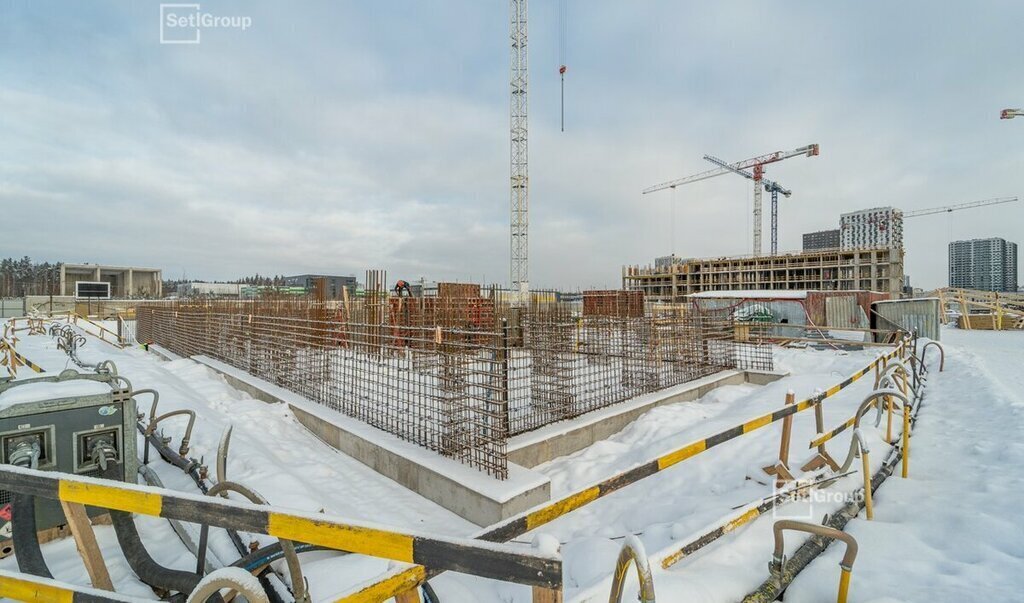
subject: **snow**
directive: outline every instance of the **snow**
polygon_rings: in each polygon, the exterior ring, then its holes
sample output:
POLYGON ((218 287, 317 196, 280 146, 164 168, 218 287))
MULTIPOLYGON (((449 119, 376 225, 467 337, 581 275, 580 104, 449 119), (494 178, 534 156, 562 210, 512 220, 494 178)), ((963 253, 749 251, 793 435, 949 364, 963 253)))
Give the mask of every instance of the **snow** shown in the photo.
MULTIPOLYGON (((108 394, 112 391, 110 385, 101 382, 84 380, 50 383, 31 383, 15 385, 0 394, 0 409, 9 407, 13 405, 57 398, 79 396, 87 396, 101 394, 108 394)), ((39 374, 32 373, 32 377, 45 377, 52 376, 47 373, 39 374)), ((23 376, 19 372, 19 378, 23 376)))
MULTIPOLYGON (((1024 332, 943 330, 947 370, 937 373, 937 354, 928 353, 932 370, 912 442, 909 480, 892 475, 874 495, 875 520, 853 519, 846 528, 861 544, 850 589, 850 603, 905 601, 1017 600, 1024 583, 1024 541, 1021 537, 1019 502, 1024 494, 1024 445, 1019 436, 1024 417, 1024 332)), ((773 493, 772 480, 761 471, 778 456, 780 425, 774 424, 718 446, 713 450, 617 491, 514 540, 525 551, 562 552, 568 601, 606 601, 611 573, 624 540, 635 533, 649 554, 659 601, 713 602, 738 600, 767 577, 773 519, 784 516, 815 521, 840 507, 863 482, 859 471, 841 479, 813 499, 792 502, 732 532, 665 570, 659 560, 773 493)), ((323 444, 305 430, 283 404, 266 404, 234 389, 209 368, 186 358, 163 363, 138 349, 117 350, 92 338, 78 353, 86 363, 111 358, 135 386, 161 390, 160 412, 190 407, 199 413, 190 454, 212 463, 222 430, 234 424, 228 475, 255 489, 275 505, 311 514, 321 512, 456 537, 477 532, 476 527, 323 444)), ((775 348, 775 368, 791 375, 763 387, 748 384, 719 387, 698 400, 653 408, 613 437, 534 468, 551 480, 553 498, 564 495, 782 405, 788 389, 800 400, 841 381, 886 349, 849 350, 775 348)), ((385 560, 317 551, 300 557, 315 601, 324 601, 397 566, 385 560)), ((530 588, 448 572, 430 582, 445 603, 479 601, 530 602, 530 588)), ((798 577, 785 594, 787 603, 835 600, 842 546, 831 546, 798 577)), ((196 563, 163 520, 139 517, 143 537, 161 564, 187 569, 196 563)), ((119 592, 153 599, 152 592, 131 574, 108 526, 97 526, 97 536, 119 592)), ((70 538, 42 546, 51 568, 60 579, 87 586, 88 579, 70 538)), ((848 419, 873 385, 870 373, 823 404, 827 430, 848 419)), ((24 337, 17 349, 49 371, 59 371, 68 361, 48 337, 24 337)), ((790 467, 799 467, 812 455, 806 444, 815 433, 813 411, 794 415, 790 467)), ((873 472, 883 463, 888 446, 871 419, 863 423, 873 472)), ((169 488, 195 493, 194 484, 177 469, 158 461, 150 464, 169 488)), ((832 455, 842 462, 853 432, 848 430, 827 444, 832 455)), ((210 541, 220 559, 238 558, 222 534, 214 531, 210 541)), ((178 443, 186 421, 170 421, 162 427, 178 443)), ((634 600, 639 588, 631 569, 622 600, 634 600)), ((806 536, 787 532, 786 553, 791 556, 806 536)), ((12 558, 0 562, 0 569, 17 570, 12 558)))
MULTIPOLYGON (((933 370, 911 443, 910 479, 890 478, 875 492, 875 518, 870 523, 860 516, 845 527, 861 545, 850 587, 850 603, 890 600, 909 601, 1019 601, 1024 583, 1024 543, 1022 539, 1020 502, 1024 496, 1024 444, 1019 436, 1024 419, 1024 331, 966 331, 945 328, 942 334, 947 354, 944 373, 933 370)), ((830 547, 797 578, 787 592, 786 603, 815 602, 835 597, 841 547, 830 547)), ((937 355, 929 358, 937 365, 937 355)))

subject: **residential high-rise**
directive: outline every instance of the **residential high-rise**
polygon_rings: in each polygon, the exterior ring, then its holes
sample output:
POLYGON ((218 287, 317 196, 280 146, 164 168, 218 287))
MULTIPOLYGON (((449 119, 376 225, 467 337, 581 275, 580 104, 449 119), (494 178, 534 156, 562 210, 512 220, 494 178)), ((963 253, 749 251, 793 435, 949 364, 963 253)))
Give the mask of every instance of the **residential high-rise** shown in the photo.
POLYGON ((803 242, 802 249, 806 251, 828 249, 836 249, 840 247, 840 230, 836 229, 832 229, 803 234, 803 242))
POLYGON ((949 285, 953 287, 992 291, 1017 292, 1017 245, 1000 238, 989 238, 957 241, 949 243, 949 285))
POLYGON ((902 249, 903 245, 903 215, 901 211, 892 207, 880 207, 842 214, 840 222, 840 247, 844 250, 878 248, 902 249))

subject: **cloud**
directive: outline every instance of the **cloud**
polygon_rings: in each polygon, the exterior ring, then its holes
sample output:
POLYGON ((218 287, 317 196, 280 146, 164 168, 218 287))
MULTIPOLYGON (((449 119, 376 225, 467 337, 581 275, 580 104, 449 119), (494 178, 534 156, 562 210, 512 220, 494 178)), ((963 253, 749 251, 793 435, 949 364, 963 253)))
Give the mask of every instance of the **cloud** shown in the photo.
MULTIPOLYGON (((203 7, 224 14, 252 14, 251 31, 207 31, 198 47, 169 47, 156 44, 157 3, 77 5, 71 13, 50 15, 39 5, 2 5, 0 18, 0 210, 6 224, 0 255, 31 255, 41 259, 153 265, 172 275, 225 279, 249 273, 332 272, 361 275, 366 268, 386 268, 393 277, 506 281, 508 270, 508 57, 505 8, 466 1, 439 6, 416 3, 313 3, 297 8, 274 3, 225 2, 203 7)), ((706 169, 705 152, 732 160, 819 142, 823 154, 770 166, 769 175, 795 191, 780 207, 781 248, 799 248, 801 232, 837 226, 839 213, 889 203, 907 210, 1019 193, 1016 176, 1024 156, 1018 124, 996 120, 998 109, 1024 100, 1024 78, 1010 57, 1020 54, 1007 2, 929 10, 923 3, 836 5, 741 3, 708 5, 654 2, 570 4, 565 133, 559 131, 556 12, 535 4, 531 16, 531 282, 538 287, 617 287, 622 263, 647 263, 656 255, 710 256, 749 252, 751 184, 729 175, 669 192, 642 196, 642 187, 706 169)), ((915 219, 906 227, 907 269, 919 286, 944 285, 949 237, 1002 236, 1020 243, 1024 206, 915 219)))

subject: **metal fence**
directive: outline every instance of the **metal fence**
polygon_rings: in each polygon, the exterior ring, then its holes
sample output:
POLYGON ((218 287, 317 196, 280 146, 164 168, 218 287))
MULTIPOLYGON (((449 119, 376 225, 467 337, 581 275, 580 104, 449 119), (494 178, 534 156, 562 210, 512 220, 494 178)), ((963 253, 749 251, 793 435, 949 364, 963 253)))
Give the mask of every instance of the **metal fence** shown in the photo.
POLYGON ((136 309, 138 342, 159 344, 182 356, 207 355, 378 428, 502 479, 507 477, 506 443, 509 437, 728 368, 771 369, 771 347, 749 340, 730 313, 679 308, 650 310, 641 315, 583 315, 577 307, 555 304, 523 309, 507 307, 486 299, 397 298, 382 296, 340 306, 310 300, 173 302, 141 305, 136 309))

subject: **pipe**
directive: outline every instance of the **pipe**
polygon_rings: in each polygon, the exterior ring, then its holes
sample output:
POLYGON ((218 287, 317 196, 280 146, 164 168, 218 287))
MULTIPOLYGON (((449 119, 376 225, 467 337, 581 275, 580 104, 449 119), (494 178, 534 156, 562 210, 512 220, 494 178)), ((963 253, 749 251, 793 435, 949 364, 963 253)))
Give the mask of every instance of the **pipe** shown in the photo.
MULTIPOLYGON (((305 581, 294 545, 290 540, 279 539, 282 551, 286 559, 288 568, 292 583, 293 594, 297 603, 308 603, 309 596, 305 586, 305 581)), ((207 496, 216 496, 223 492, 233 491, 245 497, 251 502, 261 505, 269 505, 267 500, 252 490, 238 483, 227 481, 220 481, 207 492, 207 496)), ((208 529, 208 525, 202 525, 201 540, 208 529)))
POLYGON ((270 603, 266 593, 254 586, 252 576, 240 569, 226 566, 212 573, 188 596, 186 603, 203 603, 213 596, 220 598, 219 591, 228 588, 228 600, 232 599, 234 594, 240 594, 250 603, 270 603))
POLYGON ((229 425, 223 434, 219 443, 216 462, 216 474, 218 482, 222 482, 227 481, 226 468, 227 458, 231 436, 233 431, 233 425, 229 425))
POLYGON ((189 419, 187 426, 178 451, 178 454, 183 457, 188 453, 191 435, 196 419, 196 415, 195 411, 188 409, 177 409, 169 412, 155 418, 151 418, 148 426, 144 435, 148 436, 154 433, 158 424, 164 420, 175 416, 188 415, 189 419))
MULTIPOLYGON (((131 568, 141 581, 152 587, 183 593, 191 593, 202 579, 193 573, 167 568, 157 563, 148 552, 142 542, 131 514, 127 512, 110 509, 109 511, 119 545, 131 568)), ((93 457, 102 468, 102 478, 119 481, 118 472, 121 464, 112 459, 107 459, 107 455, 100 447, 94 451, 93 457)), ((216 601, 222 600, 217 596, 216 601)))
POLYGON ((903 393, 893 389, 884 389, 874 391, 865 398, 858 409, 855 415, 853 437, 852 436, 848 454, 837 473, 844 473, 848 471, 857 455, 859 450, 867 450, 863 435, 859 429, 862 416, 868 411, 873 402, 878 409, 876 421, 876 427, 880 424, 883 407, 875 402, 879 398, 897 397, 904 403, 904 407, 908 409, 910 405, 903 393))
POLYGON ((621 603, 623 591, 623 583, 630 564, 635 564, 640 584, 640 591, 639 600, 643 603, 655 603, 655 595, 653 579, 646 552, 642 543, 637 536, 630 534, 626 538, 616 563, 612 584, 609 596, 609 603, 621 603))
POLYGON ((37 536, 35 509, 35 497, 17 492, 12 492, 12 536, 18 568, 23 573, 51 579, 53 578, 42 554, 37 536))
POLYGON ((933 345, 937 346, 940 354, 940 359, 939 372, 942 372, 944 368, 944 357, 945 355, 943 346, 939 342, 935 341, 930 341, 923 346, 921 353, 921 359, 922 365, 924 365, 925 355, 929 347, 933 345))
MULTIPOLYGON (((53 577, 42 555, 37 535, 37 528, 35 512, 35 497, 17 492, 11 492, 12 502, 12 534, 17 562, 21 572, 52 579, 53 577)), ((23 441, 14 447, 9 456, 10 465, 26 468, 38 469, 38 462, 41 452, 37 441, 30 443, 23 441)))
POLYGON ((827 526, 792 520, 779 520, 773 525, 774 539, 774 548, 772 561, 769 566, 772 576, 781 578, 785 564, 783 530, 803 531, 824 538, 840 540, 846 544, 844 555, 840 563, 841 572, 838 595, 837 599, 838 603, 845 603, 848 595, 850 577, 858 550, 857 542, 851 535, 841 530, 827 526))

